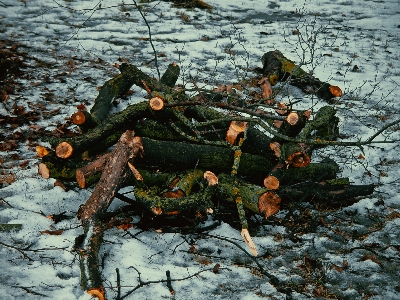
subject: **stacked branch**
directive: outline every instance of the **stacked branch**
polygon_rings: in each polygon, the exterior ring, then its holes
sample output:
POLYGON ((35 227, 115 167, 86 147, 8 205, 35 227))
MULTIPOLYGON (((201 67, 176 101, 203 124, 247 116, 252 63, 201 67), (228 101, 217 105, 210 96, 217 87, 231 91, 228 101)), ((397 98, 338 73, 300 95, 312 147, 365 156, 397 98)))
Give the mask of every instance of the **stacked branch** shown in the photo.
POLYGON ((263 68, 263 76, 273 85, 277 84, 280 81, 290 80, 290 84, 298 87, 303 91, 307 93, 312 93, 323 99, 328 100, 335 97, 342 97, 342 90, 338 87, 322 81, 303 70, 303 69, 292 61, 288 59, 278 50, 275 50, 265 53, 262 58, 263 68))
MULTIPOLYGON (((108 226, 104 222, 107 209, 120 188, 126 185, 134 185, 135 203, 154 217, 191 214, 194 220, 203 217, 218 207, 221 200, 236 203, 244 240, 256 256, 256 249, 247 230, 246 209, 267 218, 279 211, 280 207, 304 195, 310 200, 339 205, 348 205, 354 197, 372 194, 374 185, 356 186, 350 185, 348 180, 337 180, 338 166, 333 160, 327 160, 317 163, 311 163, 313 150, 336 140, 339 134, 336 111, 328 106, 322 108, 310 119, 310 111, 296 111, 279 103, 275 112, 260 111, 252 105, 233 106, 220 95, 209 102, 200 90, 198 97, 190 98, 184 91, 173 88, 179 75, 179 66, 171 63, 160 82, 146 75, 133 65, 124 64, 120 66, 121 74, 105 83, 90 113, 81 109, 81 114, 75 116, 84 130, 82 135, 63 139, 47 139, 55 151, 37 147, 42 159, 39 169, 43 177, 75 178, 82 189, 97 181, 95 189, 85 204, 79 210, 78 215, 85 232, 75 246, 80 255, 82 286, 85 290, 101 299, 105 296, 98 265, 98 250, 102 240, 103 232, 108 226), (146 90, 150 100, 131 105, 121 112, 108 116, 111 102, 119 95, 126 92, 134 84, 146 90), (95 153, 116 144, 113 151, 92 159, 90 163, 82 160, 82 153, 95 153), (252 117, 243 117, 241 113, 246 113, 252 117)), ((325 99, 338 96, 333 87, 307 74, 288 60, 278 51, 266 53, 263 57, 264 75, 260 82, 264 97, 271 97, 270 83, 291 78, 291 82, 303 86, 312 86, 316 94, 325 99)), ((132 200, 124 199, 132 204, 132 200)))

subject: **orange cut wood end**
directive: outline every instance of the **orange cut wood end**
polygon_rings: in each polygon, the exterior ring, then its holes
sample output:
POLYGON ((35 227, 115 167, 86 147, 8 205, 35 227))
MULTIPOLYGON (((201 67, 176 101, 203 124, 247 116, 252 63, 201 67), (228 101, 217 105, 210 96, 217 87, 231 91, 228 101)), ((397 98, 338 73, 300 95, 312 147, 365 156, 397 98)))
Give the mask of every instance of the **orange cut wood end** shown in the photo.
POLYGON ((47 179, 50 177, 50 172, 46 164, 42 163, 40 163, 38 167, 38 173, 40 174, 42 178, 47 179))
POLYGON ((279 158, 281 155, 281 149, 280 151, 281 146, 280 143, 276 142, 271 142, 270 145, 270 149, 274 152, 275 156, 279 158))
POLYGON ((310 119, 311 115, 311 111, 309 110, 307 110, 303 112, 303 116, 308 120, 310 119))
POLYGON ((299 117, 297 113, 295 112, 291 112, 291 114, 290 112, 286 118, 286 120, 290 125, 294 126, 293 125, 297 124, 297 123, 299 119, 299 117))
POLYGON ((73 151, 73 146, 68 142, 61 142, 61 143, 57 145, 56 150, 56 156, 64 159, 68 158, 72 155, 73 151))
POLYGON ((87 291, 88 294, 94 297, 98 297, 96 298, 100 300, 105 300, 105 293, 104 288, 105 287, 101 286, 97 288, 92 288, 88 290, 87 291))
POLYGON ((153 110, 158 111, 163 109, 164 105, 164 100, 160 97, 155 97, 151 99, 150 100, 150 106, 153 110))
POLYGON ((235 130, 230 127, 229 128, 226 134, 226 141, 232 145, 234 145, 237 137, 238 136, 240 132, 239 132, 235 130))
POLYGON ((49 154, 50 151, 45 147, 41 146, 36 146, 36 151, 39 157, 41 157, 41 158, 49 154))
MULTIPOLYGON (((271 83, 270 83, 268 78, 267 77, 263 77, 258 83, 260 86, 262 90, 262 95, 264 99, 267 99, 272 97, 273 93, 271 83)), ((274 101, 270 101, 272 102, 267 104, 273 104, 274 101)), ((273 100, 272 98, 271 100, 273 100)))
POLYGON ((151 212, 152 210, 153 214, 157 215, 161 215, 162 213, 162 209, 159 207, 153 207, 152 209, 151 207, 151 212))
POLYGON ((203 175, 204 179, 206 179, 208 183, 209 186, 217 185, 218 183, 218 178, 214 173, 210 171, 205 171, 203 175))
POLYGON ((243 239, 246 244, 249 248, 253 255, 254 256, 258 256, 258 252, 256 248, 256 246, 250 235, 247 228, 243 228, 241 232, 242 239, 243 239))
POLYGON ((342 89, 341 91, 340 87, 336 86, 331 86, 329 87, 330 93, 331 93, 333 97, 341 97, 342 95, 342 89))
POLYGON ((272 175, 268 176, 264 179, 264 186, 269 189, 274 190, 278 189, 280 184, 278 178, 272 175))
POLYGON ((80 188, 82 188, 82 189, 86 187, 86 179, 83 173, 79 168, 77 171, 76 169, 76 180, 80 188))
POLYGON ((247 122, 241 121, 232 121, 230 124, 230 129, 232 129, 238 132, 239 133, 240 133, 244 132, 247 125, 247 122))
POLYGON ((279 196, 274 192, 270 191, 267 191, 259 197, 258 202, 258 206, 260 213, 265 215, 265 218, 267 218, 274 214, 278 212, 280 208, 280 204, 281 200, 279 196))
POLYGON ((136 180, 141 181, 143 181, 143 178, 139 171, 129 162, 128 161, 128 165, 131 170, 133 174, 136 179, 136 180))
POLYGON ((72 122, 77 125, 81 125, 85 123, 86 121, 86 117, 84 112, 83 111, 79 111, 75 113, 71 116, 71 118, 72 122))
POLYGON ((309 155, 306 154, 302 152, 297 152, 292 154, 287 158, 286 162, 287 164, 292 166, 293 167, 299 168, 304 167, 309 165, 311 160, 309 155))

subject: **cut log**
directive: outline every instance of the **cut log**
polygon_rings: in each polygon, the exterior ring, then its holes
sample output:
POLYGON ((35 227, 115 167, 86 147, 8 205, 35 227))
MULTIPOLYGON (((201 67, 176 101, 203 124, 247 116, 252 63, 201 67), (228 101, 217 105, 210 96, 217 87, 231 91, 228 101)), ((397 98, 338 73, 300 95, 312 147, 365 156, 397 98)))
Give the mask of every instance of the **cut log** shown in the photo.
POLYGON ((290 79, 291 84, 298 87, 307 93, 313 93, 324 100, 328 100, 335 97, 342 97, 342 90, 337 86, 333 86, 316 78, 303 70, 292 61, 287 59, 280 51, 276 50, 274 51, 270 51, 264 54, 262 58, 263 68, 263 76, 267 77, 272 85, 275 85, 278 81, 290 79))
MULTIPOLYGON (((146 153, 144 157, 136 161, 139 168, 149 168, 174 171, 182 171, 182 169, 192 168, 196 167, 200 169, 206 169, 216 173, 221 172, 230 172, 232 169, 234 155, 234 151, 229 148, 207 145, 194 144, 183 142, 164 141, 148 139, 143 137, 142 142, 146 153)), ((242 152, 240 166, 238 170, 238 174, 244 175, 256 178, 264 178, 272 168, 271 162, 264 157, 242 152)))
MULTIPOLYGON (((77 155, 82 153, 90 149, 102 148, 101 146, 106 143, 107 138, 114 135, 115 133, 132 126, 136 121, 147 117, 151 117, 151 111, 148 102, 144 101, 127 107, 126 109, 119 113, 114 114, 109 117, 107 121, 102 123, 95 128, 85 134, 71 138, 61 139, 45 139, 53 146, 60 149, 57 155, 57 149, 56 152, 57 156, 63 158, 68 158, 72 156, 72 154, 77 155)), ((115 138, 112 142, 110 146, 116 142, 115 138)))
POLYGON ((50 178, 50 171, 48 167, 44 163, 40 163, 38 167, 38 171, 39 175, 41 175, 42 178, 46 179, 50 178))
POLYGON ((258 200, 258 206, 260 213, 261 214, 266 218, 267 218, 278 212, 280 208, 280 205, 281 199, 275 192, 271 191, 267 191, 260 196, 258 200))
POLYGON ((271 190, 275 190, 279 188, 280 183, 278 179, 274 176, 273 175, 269 175, 264 179, 264 183, 263 181, 265 187, 271 190))
POLYGON ((71 116, 71 120, 74 124, 79 126, 81 129, 83 133, 84 133, 93 128, 97 126, 98 124, 93 118, 91 114, 88 112, 83 110, 79 110, 71 116))
POLYGON ((67 158, 71 157, 74 151, 74 149, 72 145, 68 142, 61 142, 61 143, 57 145, 55 152, 58 158, 67 158))
POLYGON ((156 111, 162 110, 164 107, 164 100, 160 97, 155 97, 151 99, 150 99, 149 103, 151 108, 156 111))
POLYGON ((210 171, 206 171, 206 173, 205 171, 203 176, 205 180, 206 179, 208 183, 208 185, 217 185, 218 183, 218 178, 214 173, 210 171))
POLYGON ((100 180, 97 185, 92 194, 85 204, 79 210, 78 215, 81 221, 84 222, 88 220, 99 218, 107 209, 111 202, 117 189, 122 185, 128 175, 126 169, 128 159, 135 158, 143 154, 143 146, 139 137, 134 137, 134 131, 126 131, 121 137, 107 161, 101 176, 100 180))
POLYGON ((280 148, 280 156, 281 160, 284 160, 288 166, 296 167, 297 168, 301 168, 306 166, 310 164, 311 160, 311 147, 306 145, 307 144, 289 143, 284 143, 280 148))
POLYGON ((90 294, 101 298, 104 297, 104 289, 102 285, 101 275, 98 266, 98 253, 103 237, 103 229, 102 218, 118 189, 122 184, 127 176, 126 168, 128 159, 134 159, 143 153, 143 149, 141 143, 140 138, 134 136, 134 131, 126 131, 121 137, 107 161, 100 180, 93 192, 85 204, 79 208, 77 215, 81 221, 84 230, 84 234, 78 250, 80 258, 81 280, 82 288, 90 294))
POLYGON ((356 197, 371 195, 374 191, 375 185, 360 185, 338 184, 330 184, 326 181, 324 181, 319 183, 307 182, 289 186, 285 186, 279 189, 277 193, 284 201, 292 201, 296 199, 300 199, 304 194, 308 195, 305 201, 310 201, 317 204, 330 207, 343 206, 348 206, 353 204, 359 200, 356 197))
POLYGON ((226 134, 226 141, 232 145, 235 145, 237 141, 238 136, 244 132, 246 128, 247 124, 246 122, 238 121, 232 121, 226 134))
POLYGON ((173 88, 177 81, 180 73, 180 66, 175 63, 171 63, 166 70, 160 80, 161 83, 169 87, 173 88))

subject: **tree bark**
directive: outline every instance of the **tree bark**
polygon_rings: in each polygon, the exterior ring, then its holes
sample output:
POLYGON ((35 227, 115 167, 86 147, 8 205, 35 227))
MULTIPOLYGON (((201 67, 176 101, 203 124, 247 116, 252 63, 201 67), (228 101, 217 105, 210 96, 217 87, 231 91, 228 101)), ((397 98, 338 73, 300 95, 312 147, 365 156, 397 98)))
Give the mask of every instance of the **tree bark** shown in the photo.
POLYGON ((307 93, 313 93, 324 100, 328 100, 332 98, 342 96, 342 92, 340 88, 336 86, 333 86, 316 78, 303 70, 292 61, 286 58, 279 50, 276 50, 265 53, 262 58, 263 68, 263 76, 267 77, 272 85, 275 85, 278 81, 290 79, 291 84, 298 87, 307 93))
POLYGON ((134 159, 142 153, 143 149, 141 143, 140 138, 134 137, 134 131, 126 131, 121 137, 106 163, 100 180, 92 194, 85 204, 81 206, 77 214, 82 223, 84 231, 83 239, 79 246, 78 250, 80 257, 81 280, 82 288, 92 295, 94 295, 101 299, 104 299, 104 289, 102 285, 101 275, 98 268, 98 253, 102 240, 104 227, 103 227, 102 218, 118 189, 122 184, 127 176, 126 166, 129 159, 134 159))

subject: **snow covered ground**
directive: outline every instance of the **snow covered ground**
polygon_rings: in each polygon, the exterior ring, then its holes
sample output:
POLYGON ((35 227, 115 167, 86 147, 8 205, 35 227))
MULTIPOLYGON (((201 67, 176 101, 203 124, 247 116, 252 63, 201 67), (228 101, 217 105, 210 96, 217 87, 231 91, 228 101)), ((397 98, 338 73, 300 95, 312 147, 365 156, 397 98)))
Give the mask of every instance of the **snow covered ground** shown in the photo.
MULTIPOLYGON (((0 232, 0 299, 90 299, 80 288, 80 272, 77 254, 71 251, 75 237, 83 232, 75 216, 78 207, 86 201, 92 191, 73 188, 66 192, 60 187, 54 187, 54 179, 43 179, 36 173, 39 161, 35 152, 35 141, 20 141, 36 132, 57 130, 76 110, 76 106, 82 103, 90 108, 98 92, 96 88, 119 72, 112 64, 128 61, 156 78, 157 73, 147 27, 132 2, 98 1, 77 1, 1 0, 0 5, 0 39, 23 44, 18 48, 26 52, 24 76, 18 80, 22 86, 0 102, 0 116, 12 115, 16 106, 39 113, 40 120, 18 126, 0 123, 0 189, 0 224, 22 224, 22 228, 13 232, 0 232), (74 217, 56 224, 45 216, 62 213, 74 217), (62 235, 43 235, 40 231, 62 229, 62 235)), ((179 82, 191 88, 190 77, 203 87, 235 82, 256 74, 251 69, 262 66, 260 58, 267 51, 278 49, 287 57, 298 62, 310 62, 302 67, 314 73, 316 77, 340 86, 345 94, 336 102, 342 133, 346 140, 366 139, 383 126, 398 119, 400 71, 400 2, 396 0, 376 1, 343 1, 339 0, 277 1, 206 1, 214 7, 210 10, 175 8, 169 2, 140 1, 150 28, 161 74, 170 62, 177 62, 182 70, 179 82)), ((370 197, 361 199, 352 206, 334 210, 318 210, 307 204, 294 216, 299 223, 286 228, 277 222, 260 227, 254 239, 260 254, 258 261, 263 268, 283 281, 293 292, 293 299, 400 299, 400 197, 399 142, 393 143, 377 143, 364 147, 364 154, 359 148, 351 147, 328 148, 314 153, 313 161, 330 156, 341 165, 341 177, 348 177, 356 184, 377 184, 376 192, 370 197), (328 226, 322 226, 321 217, 328 226)), ((143 232, 134 227, 128 233, 115 229, 107 230, 100 256, 101 267, 108 300, 117 298, 117 267, 121 277, 121 297, 136 288, 126 299, 173 299, 165 282, 166 270, 170 271, 176 299, 286 299, 286 295, 270 284, 257 267, 239 248, 225 240, 207 236, 201 238, 169 233, 143 232), (217 262, 221 266, 218 274, 211 271, 217 262), (197 249, 197 253, 190 253, 191 245, 197 249), (155 282, 140 286, 141 282, 155 282)), ((317 109, 327 103, 293 88, 286 88, 278 97, 283 101, 302 97, 297 107, 317 109)), ((226 237, 244 247, 239 231, 224 222, 208 234, 226 237)), ((114 110, 121 110, 129 104, 143 100, 144 92, 133 86, 135 92, 114 110)), ((375 140, 400 140, 399 125, 394 125, 375 140)), ((275 218, 282 218, 286 212, 281 210, 275 218)), ((110 209, 121 206, 117 199, 110 209)))

